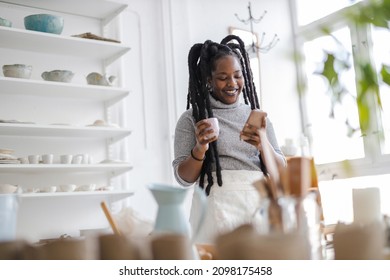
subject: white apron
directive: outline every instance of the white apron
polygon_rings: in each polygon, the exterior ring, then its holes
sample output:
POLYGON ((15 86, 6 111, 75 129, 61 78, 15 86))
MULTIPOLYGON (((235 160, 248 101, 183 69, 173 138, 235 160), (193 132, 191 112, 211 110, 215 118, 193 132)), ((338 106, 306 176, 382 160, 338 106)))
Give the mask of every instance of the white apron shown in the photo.
MULTIPOLYGON (((222 170, 223 185, 220 187, 217 183, 216 173, 213 172, 214 185, 211 188, 209 196, 207 198, 207 206, 206 215, 199 234, 195 239, 195 243, 214 243, 215 237, 221 234, 232 230, 245 223, 250 223, 255 210, 259 207, 260 199, 259 193, 252 184, 255 181, 260 179, 264 176, 261 171, 236 170, 222 170)), ((198 201, 198 197, 194 195, 192 199, 192 204, 190 214, 190 222, 193 229, 196 229, 202 211, 200 202, 198 201)))

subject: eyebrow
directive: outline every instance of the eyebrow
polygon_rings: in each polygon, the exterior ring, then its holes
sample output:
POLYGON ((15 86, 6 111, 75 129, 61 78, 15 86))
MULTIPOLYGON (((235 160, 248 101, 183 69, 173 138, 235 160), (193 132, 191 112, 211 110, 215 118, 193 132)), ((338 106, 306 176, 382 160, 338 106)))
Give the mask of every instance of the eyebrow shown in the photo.
MULTIPOLYGON (((227 73, 225 72, 219 72, 214 74, 218 75, 227 75, 227 73)), ((235 71, 233 72, 235 73, 242 72, 242 70, 237 70, 235 71)))

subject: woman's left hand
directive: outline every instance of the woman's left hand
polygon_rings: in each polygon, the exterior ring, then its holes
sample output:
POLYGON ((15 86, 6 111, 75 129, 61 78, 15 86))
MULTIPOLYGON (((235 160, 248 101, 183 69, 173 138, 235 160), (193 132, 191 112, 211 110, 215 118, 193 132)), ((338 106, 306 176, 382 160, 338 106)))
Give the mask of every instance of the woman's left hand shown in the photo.
POLYGON ((265 128, 260 128, 260 129, 247 123, 246 123, 243 129, 240 133, 240 139, 254 146, 260 151, 262 146, 261 143, 260 134, 258 133, 265 133, 265 128))

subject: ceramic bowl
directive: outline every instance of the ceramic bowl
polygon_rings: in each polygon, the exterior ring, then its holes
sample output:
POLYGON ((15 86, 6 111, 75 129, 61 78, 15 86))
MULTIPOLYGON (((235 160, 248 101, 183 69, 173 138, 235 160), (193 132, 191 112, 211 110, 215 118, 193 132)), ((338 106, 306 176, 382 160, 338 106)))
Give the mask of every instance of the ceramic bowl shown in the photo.
POLYGON ((46 187, 41 187, 40 189, 40 193, 41 192, 51 193, 56 192, 57 188, 57 186, 44 186, 46 187))
POLYGON ((55 70, 48 72, 46 71, 41 74, 41 76, 44 80, 49 81, 64 82, 66 83, 71 82, 72 79, 74 75, 74 73, 68 70, 55 70))
POLYGON ((30 30, 43 32, 57 34, 61 34, 63 30, 64 23, 64 19, 62 17, 54 15, 48 14, 33 14, 35 15, 30 15, 25 17, 24 20, 24 25, 27 30, 30 30))
POLYGON ((74 184, 67 184, 65 185, 60 185, 59 190, 62 192, 71 192, 75 191, 76 187, 76 185, 74 184))
POLYGON ((0 184, 0 193, 3 194, 14 193, 16 192, 18 187, 14 185, 8 184, 0 184))
POLYGON ((85 185, 81 185, 76 188, 76 191, 94 191, 96 188, 96 184, 87 184, 85 185))
POLYGON ((3 73, 5 77, 21 78, 28 79, 31 77, 32 70, 32 66, 28 65, 20 64, 14 64, 12 65, 3 65, 2 70, 3 68, 3 73))
POLYGON ((12 27, 12 22, 6 19, 0 17, 0 26, 11 27, 12 27))

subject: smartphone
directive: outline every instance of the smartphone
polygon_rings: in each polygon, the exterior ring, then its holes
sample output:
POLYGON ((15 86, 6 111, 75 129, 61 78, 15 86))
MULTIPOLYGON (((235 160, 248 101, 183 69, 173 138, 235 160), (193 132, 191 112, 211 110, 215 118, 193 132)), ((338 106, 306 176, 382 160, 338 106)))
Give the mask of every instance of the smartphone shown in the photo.
POLYGON ((255 110, 252 110, 246 122, 247 123, 252 126, 254 126, 258 128, 260 128, 263 126, 263 122, 265 122, 265 118, 267 117, 267 113, 258 109, 253 109, 255 110))

